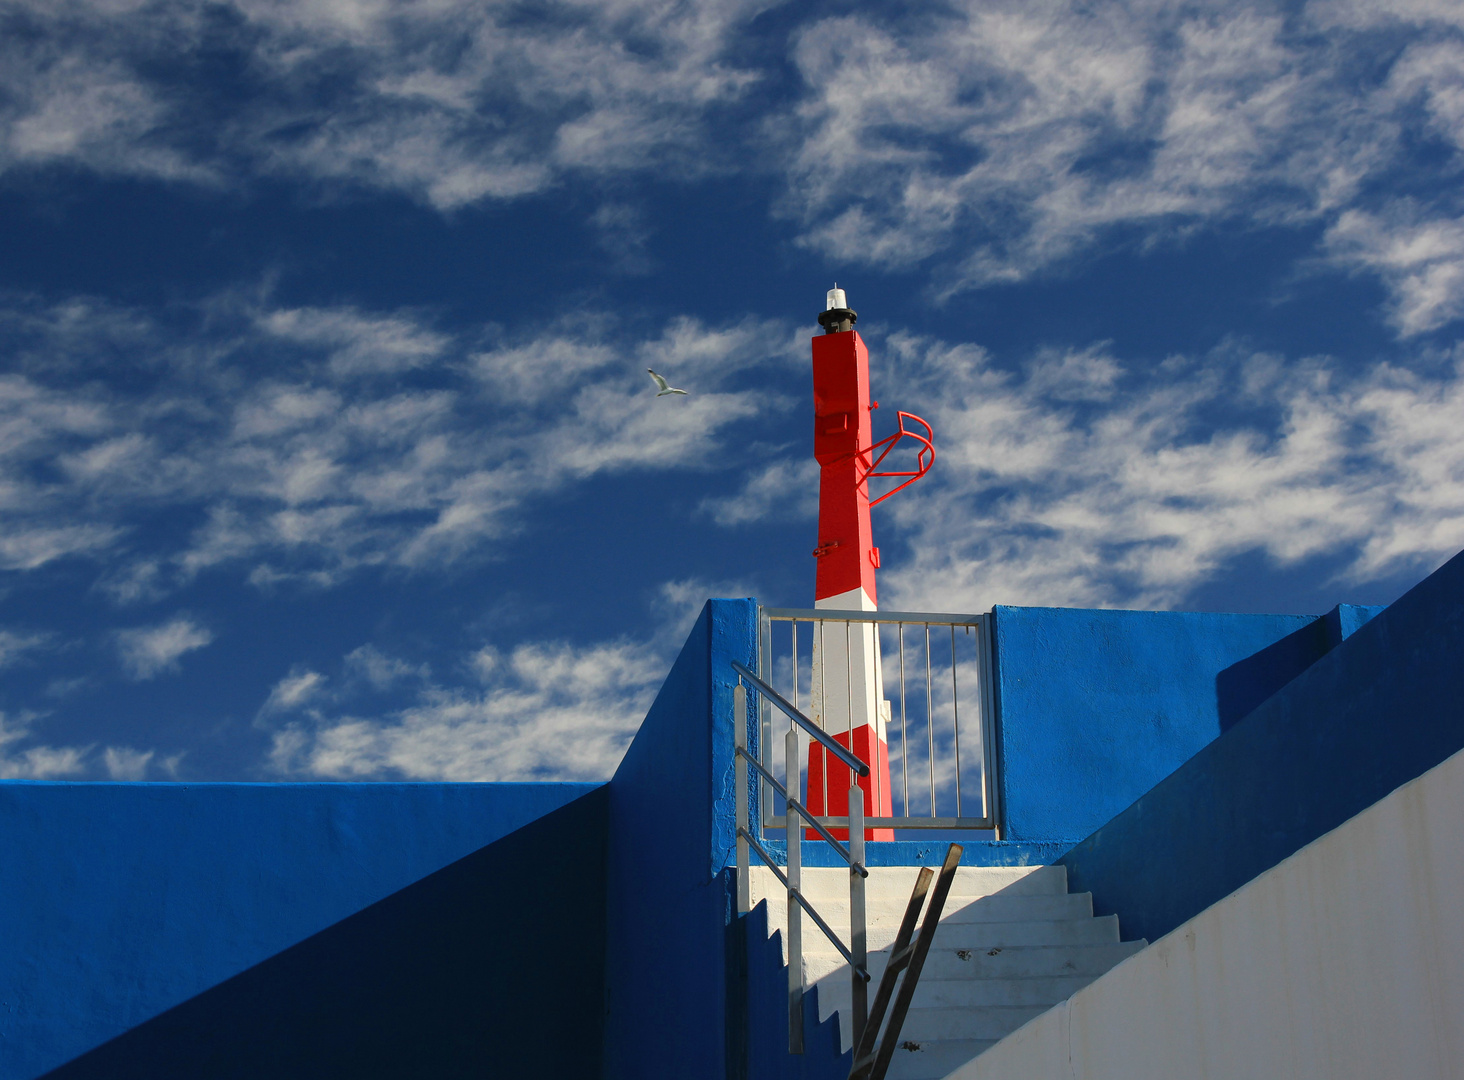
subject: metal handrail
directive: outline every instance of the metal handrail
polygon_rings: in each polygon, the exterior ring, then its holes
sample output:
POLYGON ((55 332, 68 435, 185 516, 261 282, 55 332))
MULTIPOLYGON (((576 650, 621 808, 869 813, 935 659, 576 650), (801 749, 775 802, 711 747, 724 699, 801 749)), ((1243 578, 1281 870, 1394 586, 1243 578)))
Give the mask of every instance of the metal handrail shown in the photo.
POLYGON ((738 661, 733 660, 730 665, 741 676, 747 679, 758 691, 803 728, 860 777, 867 777, 872 773, 869 766, 826 733, 769 685, 738 661))
MULTIPOLYGON (((805 911, 851 966, 852 1027, 856 1044, 863 1034, 867 1007, 868 962, 865 902, 864 829, 862 819, 864 793, 856 781, 849 792, 849 845, 847 850, 790 791, 800 774, 798 733, 791 726, 784 740, 789 786, 783 786, 747 751, 747 691, 743 678, 828 745, 832 741, 743 664, 731 662, 740 679, 733 693, 738 914, 746 914, 751 908, 749 848, 754 850, 785 887, 787 898, 789 1053, 803 1054, 803 973, 800 913, 805 911), (802 818, 850 865, 850 947, 846 946, 801 892, 802 818), (779 871, 771 856, 749 829, 749 774, 742 761, 752 766, 785 799, 786 873, 779 871)), ((870 767, 836 743, 830 747, 860 775, 870 776, 870 767)))
MULTIPOLYGON (((849 866, 863 877, 868 878, 868 870, 854 860, 852 853, 839 842, 817 817, 800 802, 792 797, 784 786, 748 752, 739 746, 736 750, 736 755, 746 761, 761 774, 778 795, 784 798, 822 838, 828 842, 849 866)), ((749 839, 757 846, 756 842, 749 833, 749 839)), ((763 849, 756 847, 760 854, 763 849)), ((848 819, 842 819, 846 824, 848 819)))
POLYGON ((790 885, 788 878, 778 869, 771 856, 747 830, 739 828, 738 832, 763 859, 768 867, 805 911, 812 918, 828 939, 863 980, 869 982, 871 977, 868 971, 861 965, 856 962, 851 952, 817 912, 811 903, 803 895, 799 889, 790 885))

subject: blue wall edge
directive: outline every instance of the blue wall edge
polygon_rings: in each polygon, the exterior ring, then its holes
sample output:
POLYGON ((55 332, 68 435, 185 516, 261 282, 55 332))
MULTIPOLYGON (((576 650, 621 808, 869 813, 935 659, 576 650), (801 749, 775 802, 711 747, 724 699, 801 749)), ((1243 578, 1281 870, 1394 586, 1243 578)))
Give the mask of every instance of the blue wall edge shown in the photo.
MULTIPOLYGON (((951 841, 963 846, 961 865, 994 867, 1050 865, 1072 847, 1073 840, 1034 842, 976 840, 967 838, 948 838, 928 841, 867 841, 865 847, 866 865, 872 867, 941 866, 951 841)), ((817 867, 847 866, 841 857, 823 840, 801 842, 802 865, 817 867)), ((766 840, 762 843, 779 866, 786 866, 786 843, 781 840, 766 840)), ((761 861, 754 852, 751 856, 754 865, 760 865, 761 861)))

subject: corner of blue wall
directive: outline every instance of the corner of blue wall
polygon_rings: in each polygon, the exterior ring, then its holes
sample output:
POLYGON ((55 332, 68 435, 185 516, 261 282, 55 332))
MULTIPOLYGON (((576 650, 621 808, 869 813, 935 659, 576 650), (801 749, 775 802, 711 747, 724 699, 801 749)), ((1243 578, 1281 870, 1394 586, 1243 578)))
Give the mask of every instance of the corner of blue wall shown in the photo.
POLYGON ((751 665, 756 649, 757 601, 713 599, 705 605, 609 786, 609 846, 607 896, 606 1020, 603 1059, 607 1079, 725 1076, 728 993, 725 930, 734 913, 731 875, 725 870, 726 855, 735 845, 732 726, 733 658, 751 665))

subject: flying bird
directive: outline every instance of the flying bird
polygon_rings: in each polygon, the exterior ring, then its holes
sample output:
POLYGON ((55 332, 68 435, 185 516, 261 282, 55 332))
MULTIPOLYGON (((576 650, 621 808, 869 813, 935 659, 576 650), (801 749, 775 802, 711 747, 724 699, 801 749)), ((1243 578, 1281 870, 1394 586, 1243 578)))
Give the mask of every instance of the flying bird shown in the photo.
POLYGON ((658 387, 657 397, 673 394, 680 394, 684 395, 688 393, 687 391, 670 387, 666 379, 652 370, 648 368, 648 372, 658 387))

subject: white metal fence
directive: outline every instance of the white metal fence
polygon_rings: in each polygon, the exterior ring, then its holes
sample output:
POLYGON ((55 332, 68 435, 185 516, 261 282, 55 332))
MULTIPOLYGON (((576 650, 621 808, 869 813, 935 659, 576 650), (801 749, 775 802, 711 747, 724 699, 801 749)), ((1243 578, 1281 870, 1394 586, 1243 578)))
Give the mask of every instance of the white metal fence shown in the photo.
MULTIPOLYGON (((824 658, 844 656, 839 675, 848 681, 854 655, 869 652, 852 644, 872 637, 878 664, 878 689, 888 747, 891 816, 865 816, 865 828, 994 830, 997 826, 991 656, 989 615, 966 615, 761 608, 759 632, 759 676, 822 728, 849 729, 836 712, 852 708, 854 690, 826 677, 824 658)), ((780 751, 785 732, 798 728, 766 700, 760 702, 757 759, 791 791, 805 791, 807 754, 800 777, 788 778, 780 751)), ((765 780, 759 784, 762 828, 782 829, 785 807, 765 780)), ((825 827, 844 829, 846 817, 818 815, 825 827)), ((808 801, 829 808, 828 792, 820 799, 810 792, 808 801)), ((884 802, 877 790, 872 804, 877 808, 884 802)))

